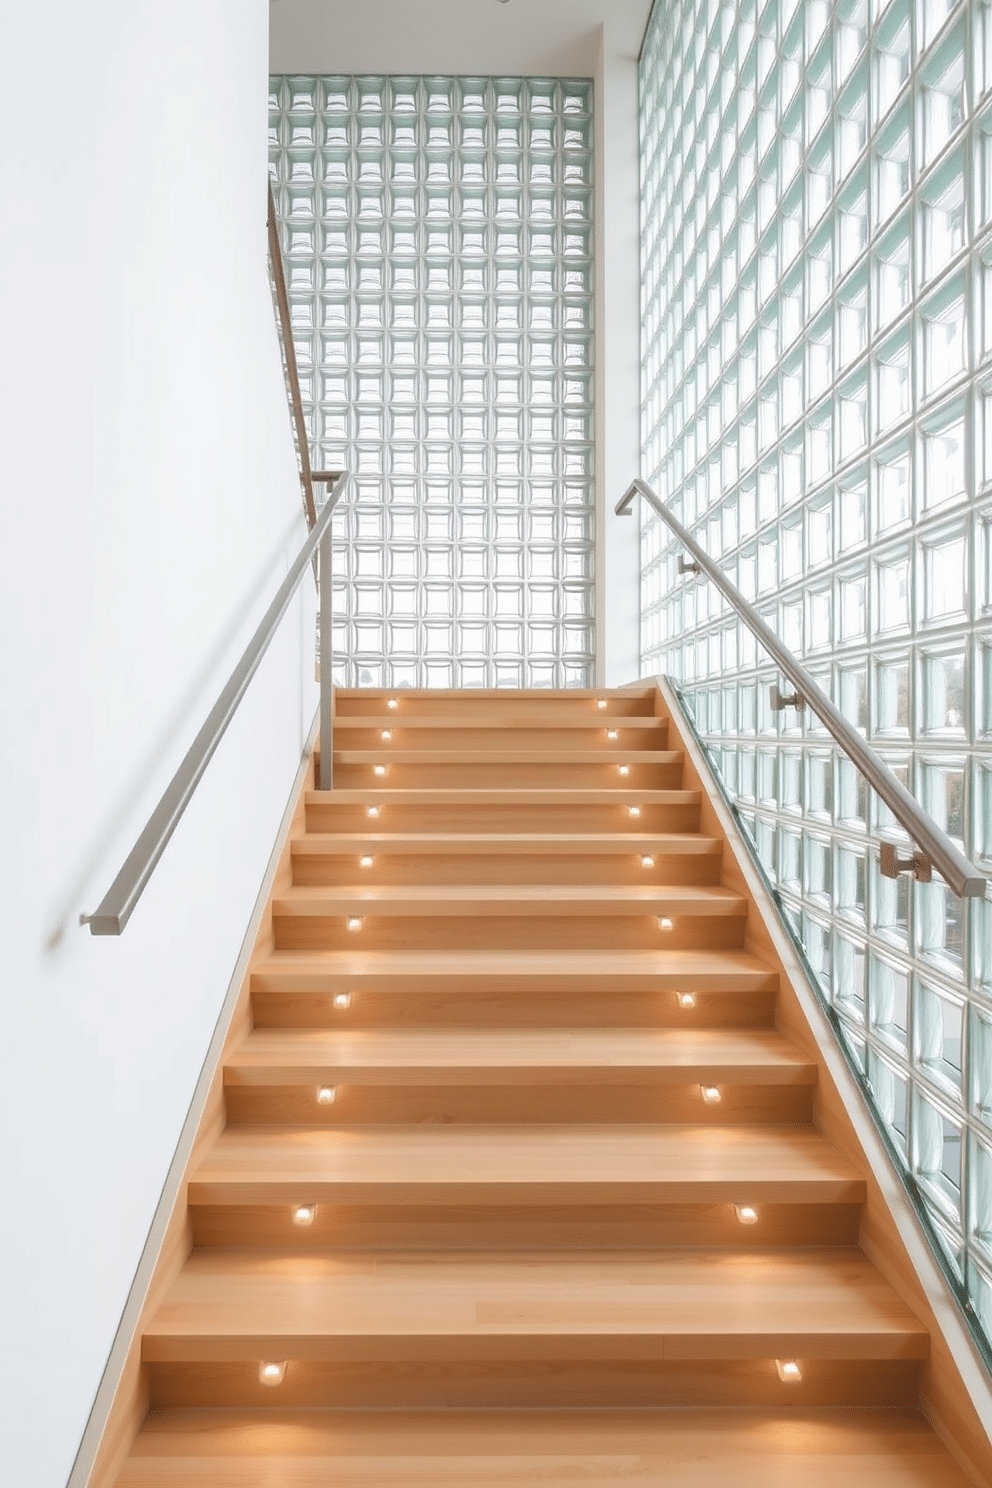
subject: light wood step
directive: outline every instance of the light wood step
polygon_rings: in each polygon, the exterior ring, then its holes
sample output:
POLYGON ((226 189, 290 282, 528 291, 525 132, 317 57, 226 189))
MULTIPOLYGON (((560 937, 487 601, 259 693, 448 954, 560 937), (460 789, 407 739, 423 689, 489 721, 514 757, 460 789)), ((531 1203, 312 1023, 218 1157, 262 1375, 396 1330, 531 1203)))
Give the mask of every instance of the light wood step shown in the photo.
POLYGON ((338 994, 349 995, 348 1026, 595 1027, 767 1027, 773 1019, 778 977, 759 959, 740 949, 711 950, 660 949, 649 950, 487 950, 382 951, 353 946, 347 950, 277 950, 257 960, 249 977, 256 1026, 340 1027, 343 1011, 333 1001, 338 994))
POLYGON ((509 716, 494 718, 487 722, 466 720, 453 716, 410 716, 399 722, 374 716, 345 716, 335 719, 333 737, 334 751, 356 749, 392 750, 396 748, 459 750, 522 748, 545 751, 554 748, 599 752, 620 750, 665 749, 669 722, 661 718, 615 717, 600 713, 596 718, 565 719, 542 716, 530 718, 509 716))
POLYGON ((486 791, 527 788, 560 789, 607 788, 615 782, 627 788, 656 790, 676 788, 682 783, 682 755, 672 751, 620 751, 601 759, 584 750, 576 751, 549 746, 547 750, 514 749, 462 751, 395 749, 384 746, 379 750, 334 750, 334 787, 355 790, 377 785, 385 789, 438 788, 474 788, 486 791))
POLYGON ((520 788, 484 789, 402 788, 341 788, 340 783, 332 792, 306 791, 305 798, 307 831, 337 831, 358 832, 374 826, 376 830, 476 833, 513 832, 556 834, 560 832, 694 832, 698 825, 701 794, 693 789, 622 789, 557 787, 550 789, 520 788))
POLYGON ((556 916, 666 916, 717 917, 746 915, 746 899, 720 887, 646 884, 638 885, 590 885, 529 883, 524 885, 440 884, 422 888, 415 885, 324 886, 297 885, 274 898, 273 915, 311 917, 371 915, 448 917, 515 916, 526 918, 556 916))
POLYGON ((348 1083, 354 1085, 499 1083, 508 1085, 640 1083, 650 1085, 681 1085, 688 1079, 705 1085, 738 1084, 813 1085, 817 1068, 777 1031, 600 1029, 570 1030, 493 1030, 276 1031, 256 1029, 225 1064, 224 1081, 229 1086, 348 1083))
POLYGON ((720 841, 697 834, 639 834, 625 838, 616 834, 572 834, 550 837, 534 834, 471 834, 370 832, 366 833, 312 833, 296 838, 291 845, 294 883, 354 885, 376 882, 423 884, 450 881, 482 883, 718 883, 722 854, 720 841))
POLYGON ((862 1202, 865 1182, 812 1127, 607 1126, 425 1126, 300 1128, 227 1128, 192 1174, 188 1194, 193 1204, 424 1203, 717 1203, 728 1204, 862 1202))
POLYGON ((335 717, 339 720, 348 715, 384 717, 398 723, 406 716, 436 716, 449 714, 460 719, 508 719, 526 721, 537 718, 599 720, 605 717, 629 716, 654 717, 656 693, 649 688, 620 692, 590 689, 558 690, 500 689, 496 691, 465 689, 406 690, 336 688, 335 693, 335 717), (390 699, 396 702, 396 708, 389 707, 390 699), (601 700, 607 704, 605 708, 598 707, 601 700))
POLYGON ((752 1410, 470 1411, 188 1410, 151 1412, 123 1470, 117 1488, 302 1488, 461 1488, 576 1488, 579 1483, 606 1488, 839 1488, 971 1488, 918 1410, 820 1410, 778 1407, 752 1410))

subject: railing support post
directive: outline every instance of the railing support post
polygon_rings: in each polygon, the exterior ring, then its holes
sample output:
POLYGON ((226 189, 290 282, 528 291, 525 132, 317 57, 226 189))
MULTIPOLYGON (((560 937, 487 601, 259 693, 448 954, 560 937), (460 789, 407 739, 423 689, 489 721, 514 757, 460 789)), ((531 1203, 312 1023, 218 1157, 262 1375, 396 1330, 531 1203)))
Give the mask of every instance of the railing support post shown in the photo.
POLYGON ((333 656, 332 625, 332 530, 328 522, 321 539, 319 549, 319 616, 320 724, 319 734, 320 744, 317 786, 319 790, 331 790, 333 785, 333 687, 332 678, 333 656))

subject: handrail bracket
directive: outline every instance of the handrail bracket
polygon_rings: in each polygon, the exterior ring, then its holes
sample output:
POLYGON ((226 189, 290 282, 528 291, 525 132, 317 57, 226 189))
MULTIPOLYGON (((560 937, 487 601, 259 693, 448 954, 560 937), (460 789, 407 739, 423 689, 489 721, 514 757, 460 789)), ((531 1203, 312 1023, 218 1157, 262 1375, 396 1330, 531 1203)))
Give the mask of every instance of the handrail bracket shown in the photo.
POLYGON ((777 683, 771 685, 769 690, 770 698, 770 707, 773 712, 779 712, 791 707, 801 711, 806 705, 806 700, 798 690, 790 694, 783 693, 777 683))
POLYGON ((880 871, 883 877, 894 879, 904 872, 912 873, 918 882, 929 884, 932 880, 932 864, 928 856, 922 852, 916 852, 905 858, 899 858, 897 844, 884 840, 879 843, 879 853, 880 871))

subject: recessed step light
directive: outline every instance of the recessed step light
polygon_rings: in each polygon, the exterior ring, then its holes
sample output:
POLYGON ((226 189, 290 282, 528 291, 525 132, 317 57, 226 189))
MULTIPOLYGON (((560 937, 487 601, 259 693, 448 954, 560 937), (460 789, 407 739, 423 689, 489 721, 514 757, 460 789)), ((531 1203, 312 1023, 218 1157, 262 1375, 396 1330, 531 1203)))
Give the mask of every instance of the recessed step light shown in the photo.
POLYGON ((398 700, 395 698, 389 698, 387 701, 387 707, 391 710, 398 708, 398 700))
POLYGON ((360 866, 365 869, 371 868, 375 862, 372 856, 363 856, 360 860, 360 866))
POLYGON ((293 1223, 298 1226, 303 1227, 309 1226, 314 1222, 317 1210, 316 1205, 301 1205, 294 1208, 293 1215, 293 1223))
POLYGON ((655 861, 653 857, 649 855, 646 855, 641 857, 640 861, 643 868, 651 868, 655 866, 655 861))
POLYGON ((380 814, 380 808, 377 806, 370 806, 367 810, 367 816, 371 818, 378 818, 380 814))
POLYGON ((721 1102, 722 1098, 721 1092, 718 1087, 704 1085, 700 1087, 703 1102, 709 1104, 716 1104, 721 1102))
POLYGON ((386 767, 383 765, 377 765, 373 767, 374 773, 377 777, 383 777, 386 773, 386 767))
POLYGON ((382 730, 381 737, 383 741, 387 742, 392 739, 392 734, 391 730, 382 730))
POLYGON ((337 1091, 335 1086, 320 1086, 317 1092, 317 1103, 324 1105, 328 1105, 334 1103, 337 1091))
POLYGON ((802 1371, 797 1361, 786 1361, 776 1360, 776 1366, 780 1379, 785 1383, 794 1383, 802 1380, 802 1371))
POLYGON ((616 768, 618 768, 618 772, 621 776, 625 776, 629 775, 629 766, 621 764, 616 768))
POLYGON ((608 705, 608 701, 605 699, 598 699, 597 702, 597 708, 600 710, 605 710, 608 705))
POLYGON ((663 932, 671 932, 674 927, 673 921, 670 917, 664 916, 660 916, 657 921, 659 929, 663 932))
POLYGON ((628 814, 632 818, 639 818, 641 814, 641 808, 638 806, 630 806, 627 808, 628 814))
POLYGON ((694 993, 690 992, 678 992, 677 997, 680 1008, 685 1009, 690 1009, 696 1007, 696 997, 694 993))
POLYGON ((286 1368, 286 1361, 281 1362, 262 1362, 259 1367, 259 1380, 263 1385, 274 1386, 281 1384, 284 1380, 286 1368))
POLYGON ((755 1225, 758 1221, 758 1212, 754 1207, 747 1205, 736 1205, 735 1210, 736 1216, 739 1222, 744 1225, 755 1225))
POLYGON ((618 739, 618 731, 615 729, 611 729, 607 731, 606 736, 608 740, 614 741, 618 739))
POLYGON ((347 927, 349 931, 360 931, 363 926, 363 921, 362 917, 352 916, 347 919, 347 927))
POLYGON ((336 1009, 341 1010, 348 1009, 351 1005, 352 996, 350 992, 339 992, 334 995, 333 1000, 333 1005, 336 1009))

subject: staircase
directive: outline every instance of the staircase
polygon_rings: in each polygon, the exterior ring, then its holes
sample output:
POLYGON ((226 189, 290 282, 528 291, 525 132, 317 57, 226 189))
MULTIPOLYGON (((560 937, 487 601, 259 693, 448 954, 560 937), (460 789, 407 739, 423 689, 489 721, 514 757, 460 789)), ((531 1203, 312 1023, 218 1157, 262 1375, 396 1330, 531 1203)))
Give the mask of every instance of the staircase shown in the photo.
POLYGON ((748 900, 721 882, 723 843, 699 832, 700 792, 683 788, 683 756, 648 687, 611 693, 337 693, 334 793, 306 792, 305 830, 292 840, 292 878, 272 899, 271 945, 250 970, 250 1031, 224 1061, 227 1125, 194 1163, 187 1186, 192 1250, 144 1328, 140 1351, 151 1410, 116 1480, 118 1488, 314 1488, 318 1485, 655 1485, 872 1483, 873 1488, 962 1488, 967 1479, 916 1409, 929 1333, 857 1247, 866 1180, 811 1126, 817 1066, 775 1028, 778 973, 745 946, 748 900))

